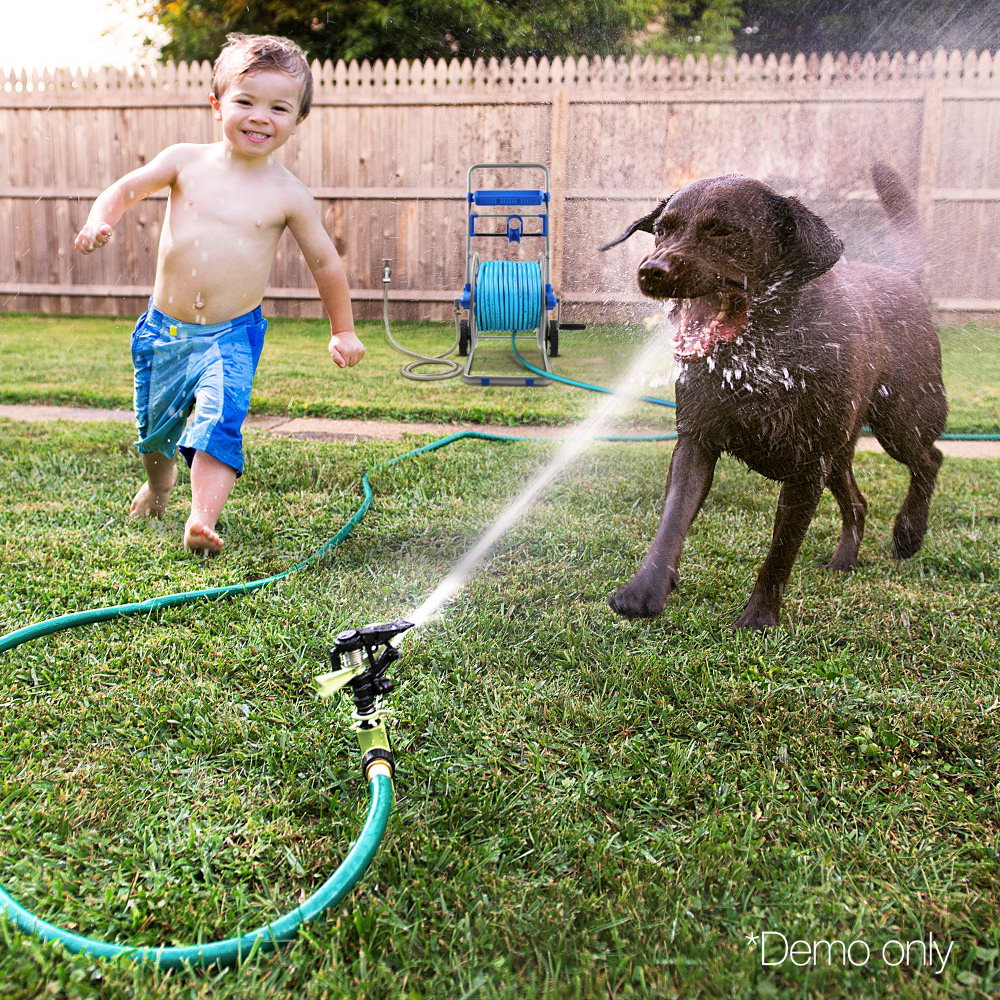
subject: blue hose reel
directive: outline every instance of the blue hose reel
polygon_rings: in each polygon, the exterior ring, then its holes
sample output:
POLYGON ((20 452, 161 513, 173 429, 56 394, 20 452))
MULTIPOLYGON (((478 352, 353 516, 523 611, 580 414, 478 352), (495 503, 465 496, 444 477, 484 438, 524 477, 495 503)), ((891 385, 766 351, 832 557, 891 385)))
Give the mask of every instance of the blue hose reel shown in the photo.
POLYGON ((538 262, 525 262, 492 260, 480 263, 477 275, 477 294, 475 298, 476 326, 481 331, 500 331, 511 332, 537 329, 542 315, 542 272, 538 262))
POLYGON ((543 370, 550 373, 549 356, 558 356, 559 302, 550 283, 551 249, 549 218, 550 194, 548 168, 539 163, 475 164, 468 170, 465 287, 455 303, 460 355, 468 357, 462 376, 466 383, 482 385, 544 386, 551 383, 544 375, 493 375, 473 372, 476 349, 483 340, 534 339, 540 352, 543 370), (473 186, 474 173, 486 170, 525 170, 534 172, 544 183, 537 189, 478 189, 473 186), (521 248, 522 240, 543 239, 544 251, 534 260, 518 259, 481 259, 475 248, 480 240, 503 240, 506 249, 521 248), (482 211, 491 208, 504 209, 498 212, 482 211))

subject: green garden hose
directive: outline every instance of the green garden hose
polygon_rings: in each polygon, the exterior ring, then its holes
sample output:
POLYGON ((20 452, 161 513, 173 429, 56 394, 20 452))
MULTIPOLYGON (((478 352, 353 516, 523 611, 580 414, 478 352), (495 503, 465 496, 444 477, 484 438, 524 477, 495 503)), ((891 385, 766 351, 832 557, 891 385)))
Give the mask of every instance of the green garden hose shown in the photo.
POLYGON ((164 969, 173 969, 185 966, 229 965, 245 959, 257 952, 272 950, 279 943, 293 938, 302 924, 315 918, 342 900, 361 878, 371 862, 384 835, 391 811, 393 796, 392 780, 386 773, 373 775, 369 783, 369 809, 363 826, 350 852, 332 876, 306 901, 276 920, 240 936, 211 943, 182 946, 151 946, 141 947, 109 943, 78 935, 40 919, 18 903, 0 886, 0 910, 25 933, 63 944, 69 951, 104 958, 123 958, 136 962, 150 962, 164 969))
POLYGON ((514 336, 511 337, 511 346, 515 357, 522 366, 531 371, 547 378, 570 386, 608 394, 615 394, 666 407, 676 408, 676 402, 649 396, 635 396, 610 388, 577 381, 569 378, 557 375, 550 371, 544 371, 529 363, 518 351, 514 336))
MULTIPOLYGON (((386 266, 383 278, 383 324, 388 341, 397 351, 420 360, 401 367, 400 373, 411 379, 421 381, 443 380, 461 375, 462 365, 448 358, 458 346, 457 339, 444 354, 435 356, 419 354, 400 345, 393 337, 388 316, 388 283, 391 277, 391 269, 386 266), (427 364, 447 365, 447 369, 438 373, 416 374, 416 368, 427 364)), ((527 361, 518 350, 516 343, 516 334, 511 335, 512 350, 518 362, 526 369, 545 378, 573 387, 602 393, 615 394, 617 390, 576 380, 541 369, 527 361)), ((1000 441, 1000 434, 963 434, 943 433, 939 440, 964 441, 1000 441)), ((639 395, 635 396, 625 393, 631 398, 661 406, 676 408, 676 402, 656 397, 639 395)), ((677 435, 653 435, 652 438, 636 438, 641 439, 674 439, 677 435)), ((628 437, 614 437, 609 440, 628 440, 628 437)))
MULTIPOLYGON (((378 760, 368 766, 369 806, 364 824, 355 844, 334 874, 309 899, 285 915, 246 934, 211 943, 182 946, 133 946, 104 942, 67 931, 32 914, 0 886, 0 912, 26 933, 63 944, 68 950, 97 956, 150 962, 166 970, 183 966, 226 965, 241 961, 255 952, 271 950, 280 942, 293 938, 301 924, 313 919, 338 902, 358 883, 371 862, 385 833, 393 801, 391 770, 378 760)), ((248 594, 283 579, 313 563, 342 543, 366 514, 374 499, 369 474, 405 459, 467 439, 498 441, 524 441, 532 438, 467 430, 451 434, 375 465, 365 472, 360 483, 363 495, 361 504, 339 531, 304 560, 275 575, 238 584, 161 596, 141 602, 75 612, 18 629, 0 638, 0 653, 57 632, 129 616, 147 615, 163 609, 199 601, 248 594)), ((388 737, 382 724, 357 731, 359 743, 365 757, 374 749, 389 749, 388 737)))

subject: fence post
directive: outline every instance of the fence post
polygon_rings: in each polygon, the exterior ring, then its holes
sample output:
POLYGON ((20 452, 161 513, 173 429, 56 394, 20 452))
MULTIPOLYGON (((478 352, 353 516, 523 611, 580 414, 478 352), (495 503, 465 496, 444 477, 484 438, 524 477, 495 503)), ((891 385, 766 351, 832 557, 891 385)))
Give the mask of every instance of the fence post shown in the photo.
POLYGON ((566 189, 569 101, 566 87, 561 85, 554 89, 552 104, 550 159, 550 180, 552 199, 549 209, 554 231, 558 234, 552 245, 552 265, 550 280, 557 293, 561 296, 561 282, 564 258, 566 189))
POLYGON ((935 79, 927 84, 924 94, 922 112, 919 169, 917 187, 917 206, 925 233, 931 233, 933 224, 935 190, 937 186, 940 148, 940 138, 943 108, 943 99, 941 83, 935 79))

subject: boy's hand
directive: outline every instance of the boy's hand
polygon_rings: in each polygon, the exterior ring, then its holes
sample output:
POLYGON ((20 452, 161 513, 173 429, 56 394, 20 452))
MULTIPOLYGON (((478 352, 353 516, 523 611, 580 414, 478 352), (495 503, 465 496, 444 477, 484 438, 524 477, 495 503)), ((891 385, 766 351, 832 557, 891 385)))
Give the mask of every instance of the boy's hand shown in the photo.
POLYGON ((365 348, 353 330, 332 334, 328 348, 332 360, 340 367, 353 367, 361 360, 365 352, 365 348))
POLYGON ((79 231, 74 243, 75 248, 84 254, 88 254, 108 243, 112 235, 112 227, 106 223, 88 224, 79 231))

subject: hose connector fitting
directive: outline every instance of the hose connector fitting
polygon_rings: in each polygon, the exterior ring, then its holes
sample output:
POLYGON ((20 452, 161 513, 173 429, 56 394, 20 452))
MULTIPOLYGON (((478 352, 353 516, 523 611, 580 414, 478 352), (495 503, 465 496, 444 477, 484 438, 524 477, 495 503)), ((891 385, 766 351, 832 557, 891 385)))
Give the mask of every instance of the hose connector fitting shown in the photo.
POLYGON ((361 766, 363 776, 366 781, 371 781, 376 773, 382 773, 393 779, 395 772, 395 759, 392 751, 382 748, 371 748, 363 756, 361 766))

